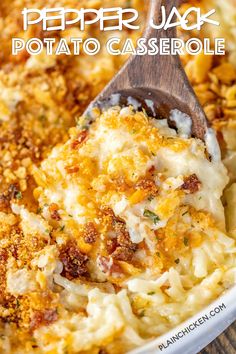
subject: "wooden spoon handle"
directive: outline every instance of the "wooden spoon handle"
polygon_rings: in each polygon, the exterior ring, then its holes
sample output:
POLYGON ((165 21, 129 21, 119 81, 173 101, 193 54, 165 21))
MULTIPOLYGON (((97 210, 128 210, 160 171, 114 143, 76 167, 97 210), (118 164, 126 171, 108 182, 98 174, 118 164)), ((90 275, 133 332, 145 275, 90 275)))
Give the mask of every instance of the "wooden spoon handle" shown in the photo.
MULTIPOLYGON (((178 55, 159 55, 136 55, 131 57, 116 76, 96 99, 101 101, 115 93, 119 92, 134 97, 144 98, 148 98, 159 105, 158 110, 165 112, 170 108, 177 108, 191 116, 193 124, 192 130, 193 136, 200 138, 204 140, 205 133, 207 128, 207 122, 206 117, 187 78, 178 55)), ((155 38, 172 38, 176 37, 176 30, 172 28, 166 31, 163 29, 158 30, 151 27, 150 22, 151 18, 155 19, 155 24, 162 22, 161 10, 161 6, 164 5, 166 10, 167 18, 174 6, 178 6, 178 0, 150 0, 150 7, 148 23, 144 36, 146 39, 155 38)))

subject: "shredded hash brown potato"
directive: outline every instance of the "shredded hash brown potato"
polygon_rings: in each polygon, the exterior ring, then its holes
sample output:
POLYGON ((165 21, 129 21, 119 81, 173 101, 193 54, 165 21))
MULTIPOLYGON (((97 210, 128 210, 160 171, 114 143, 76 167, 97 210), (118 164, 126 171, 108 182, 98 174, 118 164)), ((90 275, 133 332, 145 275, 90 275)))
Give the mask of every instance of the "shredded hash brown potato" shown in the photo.
MULTIPOLYGON (((0 59, 0 231, 0 352, 6 354, 46 353, 51 354, 89 353, 94 354, 120 354, 142 345, 172 328, 199 311, 236 282, 235 237, 236 233, 236 117, 235 0, 188 1, 181 6, 183 12, 190 6, 200 6, 207 11, 214 7, 218 9, 217 15, 222 23, 220 36, 228 38, 228 53, 223 57, 205 56, 201 54, 195 57, 183 56, 182 61, 188 76, 210 121, 217 132, 225 167, 220 161, 210 161, 205 144, 169 128, 165 120, 157 122, 143 112, 135 113, 131 107, 121 108, 115 107, 104 113, 97 111, 97 118, 89 127, 82 114, 84 109, 114 75, 127 58, 110 56, 104 51, 94 58, 83 55, 78 57, 48 57, 43 54, 38 57, 30 57, 25 53, 13 58, 11 54, 11 37, 47 37, 39 26, 30 28, 25 34, 22 30, 21 11, 25 6, 38 8, 46 6, 42 0, 15 0, 0 2, 0 34, 2 49, 0 59), (220 198, 224 190, 223 206, 220 198), (224 16, 230 12, 230 20, 224 16)), ((71 8, 93 8, 117 6, 137 8, 141 15, 140 21, 145 22, 145 12, 142 0, 96 0, 78 1, 52 0, 50 6, 63 6, 71 8)), ((94 27, 90 32, 78 33, 78 28, 72 27, 64 32, 54 33, 57 38, 74 36, 97 37, 105 42, 110 33, 101 33, 94 27)), ((187 40, 191 36, 203 38, 203 33, 179 32, 180 36, 187 40)), ((119 36, 137 39, 142 33, 123 31, 119 36)), ((204 32, 213 37, 210 27, 206 27, 204 32)))
POLYGON ((108 353, 121 353, 140 345, 165 332, 195 313, 234 283, 236 270, 235 241, 224 233, 224 211, 220 198, 228 180, 226 169, 221 161, 209 160, 204 142, 179 134, 168 126, 167 120, 158 121, 147 116, 142 112, 135 112, 131 106, 126 108, 114 107, 103 113, 97 112, 95 121, 86 129, 86 117, 81 117, 76 128, 70 129, 70 138, 66 144, 55 147, 38 169, 35 165, 31 170, 37 185, 33 193, 39 205, 38 214, 28 211, 23 200, 11 202, 12 214, 8 222, 8 232, 16 243, 13 254, 5 247, 6 283, 5 293, 15 302, 11 312, 5 310, 5 318, 14 320, 18 326, 15 330, 10 326, 8 334, 12 352, 22 349, 21 336, 28 341, 29 351, 42 353, 85 352, 98 352, 103 346, 108 353), (33 340, 27 337, 28 332, 32 334, 33 340))

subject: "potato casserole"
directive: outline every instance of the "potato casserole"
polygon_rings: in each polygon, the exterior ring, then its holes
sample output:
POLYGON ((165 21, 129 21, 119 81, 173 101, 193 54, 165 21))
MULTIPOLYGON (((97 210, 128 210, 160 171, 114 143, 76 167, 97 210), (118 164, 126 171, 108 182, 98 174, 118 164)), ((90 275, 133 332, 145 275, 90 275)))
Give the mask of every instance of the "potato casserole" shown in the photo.
MULTIPOLYGON (((39 55, 30 57, 25 51, 15 57, 11 55, 11 38, 15 36, 25 38, 37 37, 43 39, 47 34, 38 26, 22 31, 21 11, 25 6, 39 8, 45 7, 45 0, 13 0, 0 3, 0 35, 2 47, 0 59, 0 279, 0 353, 13 354, 72 354, 76 353, 107 354, 120 354, 141 346, 170 330, 205 307, 236 282, 236 32, 236 11, 235 0, 187 1, 181 5, 181 12, 192 6, 200 6, 206 11, 216 7, 218 19, 222 24, 217 35, 227 38, 227 52, 225 56, 184 55, 182 61, 190 81, 217 135, 221 150, 214 139, 213 129, 209 128, 205 143, 191 137, 191 118, 176 110, 171 110, 169 120, 176 122, 176 129, 170 128, 166 119, 158 120, 147 115, 145 111, 138 112, 132 107, 112 107, 105 111, 94 110, 95 120, 90 124, 82 114, 86 107, 116 73, 128 57, 112 56, 103 51, 94 57, 82 55, 76 57, 39 55)), ((48 2, 49 7, 61 6, 72 8, 133 7, 139 10, 141 23, 145 23, 146 9, 142 0, 53 0, 48 2)), ((99 32, 95 27, 82 33, 74 26, 64 31, 55 32, 55 38, 69 38, 73 36, 96 37, 105 43, 111 34, 99 32)), ((201 33, 179 32, 180 38, 216 36, 207 25, 201 33)), ((136 30, 116 33, 123 39, 130 37, 135 41, 142 34, 136 30)))

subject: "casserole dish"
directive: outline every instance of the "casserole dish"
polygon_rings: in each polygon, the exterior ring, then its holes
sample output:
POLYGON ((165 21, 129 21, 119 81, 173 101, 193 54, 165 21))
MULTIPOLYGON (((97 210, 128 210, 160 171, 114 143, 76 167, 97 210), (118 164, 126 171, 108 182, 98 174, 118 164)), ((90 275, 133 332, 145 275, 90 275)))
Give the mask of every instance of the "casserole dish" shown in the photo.
POLYGON ((151 342, 147 345, 129 353, 136 354, 151 354, 162 353, 173 354, 171 353, 179 354, 183 353, 190 354, 195 354, 199 352, 210 343, 225 330, 236 320, 235 290, 235 286, 229 290, 210 305, 198 313, 193 317, 183 323, 166 334, 151 342), (192 326, 194 329, 181 337, 177 336, 179 332, 186 333, 186 328, 197 322, 198 326, 192 326), (223 311, 220 310, 223 303, 225 306, 223 311), (207 313, 208 318, 204 321, 204 317, 207 313), (198 322, 203 317, 203 321, 198 322), (210 313, 213 314, 209 316, 210 313))

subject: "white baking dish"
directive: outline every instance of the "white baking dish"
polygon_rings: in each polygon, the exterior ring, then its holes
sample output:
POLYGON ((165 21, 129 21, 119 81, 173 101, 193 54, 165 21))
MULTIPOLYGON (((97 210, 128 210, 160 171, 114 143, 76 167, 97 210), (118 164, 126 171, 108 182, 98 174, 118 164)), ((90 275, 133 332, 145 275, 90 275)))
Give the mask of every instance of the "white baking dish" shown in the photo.
POLYGON ((129 353, 132 354, 155 354, 159 353, 168 354, 196 354, 198 352, 212 341, 226 329, 230 324, 236 320, 236 286, 226 292, 216 300, 197 314, 157 339, 150 342, 144 346, 129 353), (174 337, 171 344, 167 345, 167 341, 170 340, 174 337), (186 331, 186 327, 190 329, 186 331), (162 347, 164 343, 165 347, 162 347), (185 336, 183 333, 185 331, 185 336), (208 320, 206 316, 208 316, 208 320))

